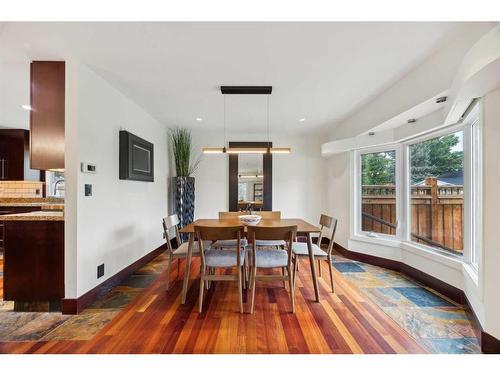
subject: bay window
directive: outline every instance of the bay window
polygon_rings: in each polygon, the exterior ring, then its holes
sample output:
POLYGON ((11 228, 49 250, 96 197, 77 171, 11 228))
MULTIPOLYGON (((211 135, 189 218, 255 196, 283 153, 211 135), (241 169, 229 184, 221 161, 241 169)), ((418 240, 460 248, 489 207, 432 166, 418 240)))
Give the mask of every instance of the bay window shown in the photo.
POLYGON ((353 210, 352 233, 355 239, 394 246, 404 242, 404 248, 415 252, 424 251, 438 253, 472 265, 474 269, 479 270, 480 253, 481 197, 481 149, 479 111, 477 106, 472 106, 460 124, 447 127, 419 136, 386 146, 381 146, 354 151, 353 166, 353 210))

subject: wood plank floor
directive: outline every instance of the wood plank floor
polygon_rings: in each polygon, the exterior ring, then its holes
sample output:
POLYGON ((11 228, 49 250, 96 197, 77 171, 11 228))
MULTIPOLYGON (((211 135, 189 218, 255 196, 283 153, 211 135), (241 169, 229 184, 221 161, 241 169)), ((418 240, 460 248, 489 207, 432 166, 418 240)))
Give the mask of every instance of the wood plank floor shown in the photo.
MULTIPOLYGON (((203 313, 199 314, 197 309, 198 284, 196 280, 198 264, 192 267, 192 282, 185 305, 180 305, 181 281, 177 280, 169 291, 165 291, 165 272, 161 275, 125 309, 92 339, 85 341, 0 342, 0 353, 425 353, 424 349, 417 343, 379 308, 335 270, 336 295, 329 292, 327 263, 323 263, 323 276, 320 280, 321 303, 313 302, 314 295, 307 261, 303 259, 296 289, 297 314, 290 313, 290 303, 287 291, 278 283, 257 284, 255 314, 239 314, 238 295, 235 282, 219 282, 206 293, 203 313)), ((172 267, 172 277, 176 276, 176 267, 172 267)))

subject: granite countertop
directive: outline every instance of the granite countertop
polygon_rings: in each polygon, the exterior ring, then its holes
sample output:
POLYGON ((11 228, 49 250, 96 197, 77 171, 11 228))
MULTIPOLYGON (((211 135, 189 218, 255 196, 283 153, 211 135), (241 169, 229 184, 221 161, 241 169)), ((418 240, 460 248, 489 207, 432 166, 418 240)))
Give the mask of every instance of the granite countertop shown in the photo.
POLYGON ((0 207, 41 207, 49 209, 64 209, 64 198, 48 197, 50 198, 0 198, 0 207))
POLYGON ((61 211, 35 211, 33 212, 23 213, 3 215, 0 216, 0 221, 64 221, 64 213, 61 211))

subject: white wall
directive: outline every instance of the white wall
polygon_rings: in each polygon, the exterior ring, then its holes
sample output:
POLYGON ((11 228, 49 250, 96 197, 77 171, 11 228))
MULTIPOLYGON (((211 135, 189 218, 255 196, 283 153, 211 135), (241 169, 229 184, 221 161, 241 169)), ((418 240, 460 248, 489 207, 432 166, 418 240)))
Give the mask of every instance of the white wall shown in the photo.
MULTIPOLYGON (((282 217, 300 217, 315 223, 319 222, 319 215, 325 211, 326 193, 325 161, 320 154, 321 137, 310 137, 273 134, 271 138, 275 147, 292 147, 291 154, 273 155, 273 209, 282 211, 282 217)), ((195 218, 216 218, 219 211, 228 210, 228 156, 223 154, 203 155, 199 168, 194 176, 196 180, 195 218)), ((201 153, 201 147, 221 147, 224 141, 223 133, 205 132, 192 132, 195 145, 195 153, 201 153)), ((227 141, 266 141, 266 135, 259 134, 227 134, 227 141)))
POLYGON ((499 144, 500 140, 500 88, 484 96, 484 108, 483 167, 484 182, 483 193, 484 208, 483 219, 483 241, 484 249, 483 253, 484 301, 485 323, 483 329, 500 340, 500 294, 499 290, 500 282, 500 232, 499 228, 500 200, 499 190, 500 182, 500 170, 499 166, 500 154, 499 144))
POLYGON ((350 155, 347 151, 335 155, 328 159, 326 164, 327 172, 327 179, 326 183, 327 189, 325 193, 326 195, 327 210, 333 216, 338 219, 335 241, 345 248, 348 248, 348 242, 350 235, 350 155))
POLYGON ((153 118, 141 108, 87 67, 76 62, 67 64, 67 108, 66 171, 67 178, 66 191, 68 210, 66 217, 66 298, 74 298, 83 294, 164 243, 162 237, 161 220, 167 213, 167 178, 168 174, 167 151, 167 128, 153 118), (119 180, 119 132, 123 128, 153 143, 155 155, 154 160, 155 182, 146 182, 119 180), (97 174, 87 174, 79 172, 80 162, 91 162, 97 165, 97 174), (92 184, 93 197, 84 197, 84 186, 87 182, 92 184), (105 275, 97 280, 96 267, 105 263, 105 275))

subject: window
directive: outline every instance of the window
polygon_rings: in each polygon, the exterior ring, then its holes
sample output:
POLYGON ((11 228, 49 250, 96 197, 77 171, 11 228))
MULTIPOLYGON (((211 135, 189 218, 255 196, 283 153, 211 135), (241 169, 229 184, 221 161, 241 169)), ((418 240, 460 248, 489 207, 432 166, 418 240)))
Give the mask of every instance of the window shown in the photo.
POLYGON ((361 156, 361 230, 371 234, 378 233, 388 235, 395 235, 397 226, 396 203, 396 150, 385 151, 363 154, 361 156))
POLYGON ((451 254, 462 256, 464 248, 464 149, 463 144, 464 132, 462 130, 410 144, 408 148, 409 164, 410 204, 409 210, 410 224, 410 240, 445 251, 451 254))

